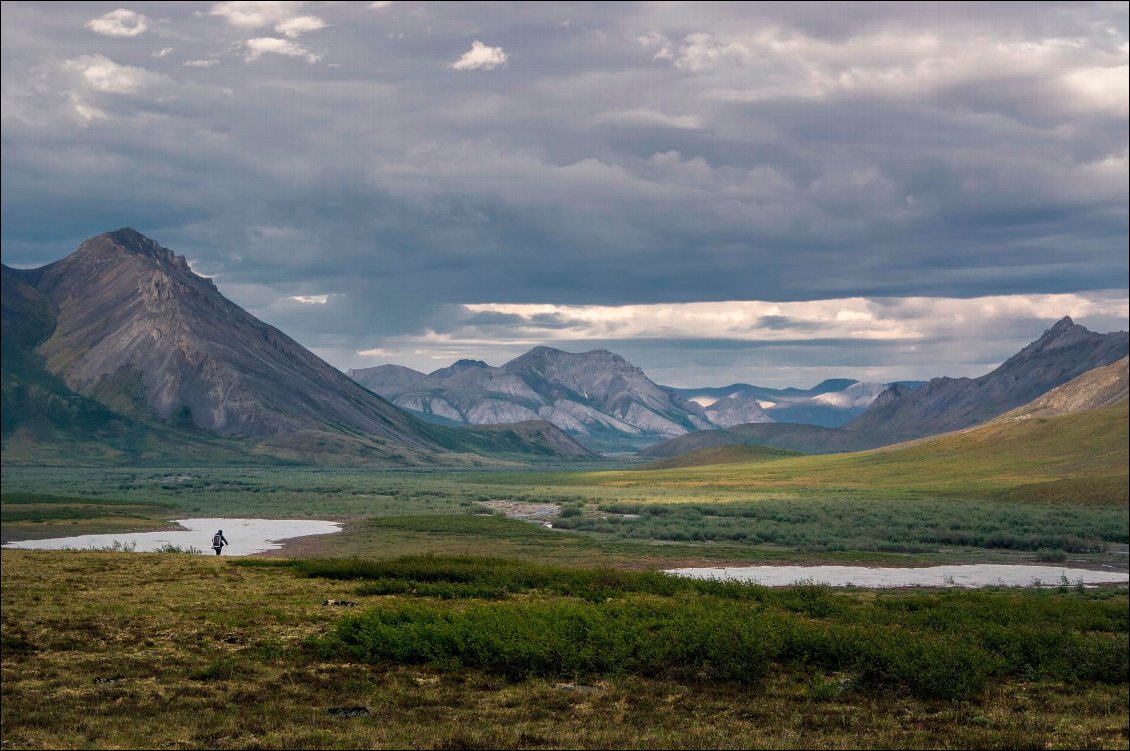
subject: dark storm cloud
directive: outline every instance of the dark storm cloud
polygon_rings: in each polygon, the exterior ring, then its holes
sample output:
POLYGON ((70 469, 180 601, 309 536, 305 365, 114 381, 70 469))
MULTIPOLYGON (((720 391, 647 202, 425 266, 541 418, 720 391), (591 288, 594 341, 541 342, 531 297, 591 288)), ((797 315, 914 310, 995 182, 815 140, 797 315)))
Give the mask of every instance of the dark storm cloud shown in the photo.
MULTIPOLYGON (((3 8, 2 250, 4 262, 26 266, 51 262, 93 234, 128 224, 184 254, 229 296, 347 368, 357 350, 380 350, 390 338, 473 330, 495 342, 521 341, 522 326, 551 336, 577 327, 570 317, 465 320, 461 305, 476 303, 594 305, 921 296, 951 298, 1125 289, 1127 274, 1127 19, 1124 7, 1104 4, 972 5, 878 4, 396 4, 377 10, 364 3, 4 3, 3 8), (454 68, 476 41, 487 51, 475 65, 454 68), (325 303, 291 299, 326 295, 325 303)), ((835 345, 808 348, 834 364, 835 345)), ((989 359, 1007 357, 1003 336, 989 359)))

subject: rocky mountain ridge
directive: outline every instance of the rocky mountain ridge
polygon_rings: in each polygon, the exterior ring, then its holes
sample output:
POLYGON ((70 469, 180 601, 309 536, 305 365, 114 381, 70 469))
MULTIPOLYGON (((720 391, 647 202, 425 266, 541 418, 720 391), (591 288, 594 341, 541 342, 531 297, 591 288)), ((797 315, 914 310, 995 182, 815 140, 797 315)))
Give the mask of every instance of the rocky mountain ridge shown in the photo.
POLYGON ((476 360, 463 360, 427 374, 393 364, 348 371, 351 378, 400 407, 452 422, 482 425, 502 424, 519 420, 545 419, 591 447, 615 450, 633 446, 637 448, 665 438, 711 427, 703 409, 649 380, 642 370, 607 349, 575 354, 549 347, 537 347, 497 368, 476 360))
POLYGON ((937 378, 916 389, 895 383, 876 398, 863 417, 876 413, 881 417, 893 412, 897 419, 856 420, 841 428, 825 428, 810 425, 775 423, 741 425, 682 436, 644 449, 638 454, 644 458, 670 457, 708 448, 732 445, 760 445, 817 454, 866 450, 974 427, 985 423, 1054 417, 1101 409, 1127 401, 1129 358, 1125 355, 1126 333, 1095 334, 1065 318, 995 370, 977 379, 937 378), (1023 405, 1007 411, 1001 407, 1020 394, 1039 393, 1023 405), (1067 375, 1094 361, 1101 363, 1063 382, 1067 375), (937 430, 936 426, 955 422, 959 425, 949 430, 937 430), (970 415, 989 415, 970 424, 970 415), (1040 392, 1044 384, 1053 384, 1040 392))
MULTIPOLYGON (((436 463, 441 455, 464 451, 489 451, 491 442, 500 439, 508 451, 591 454, 563 434, 546 443, 548 425, 515 427, 511 435, 484 434, 468 440, 469 433, 427 425, 362 388, 276 328, 267 325, 225 298, 211 281, 193 273, 185 259, 134 230, 127 228, 90 238, 68 257, 33 271, 4 268, 5 302, 11 294, 20 309, 5 304, 5 332, 35 318, 38 333, 24 342, 5 343, 5 444, 18 435, 15 402, 33 384, 39 395, 50 393, 54 399, 84 398, 138 431, 143 424, 198 432, 203 435, 263 441, 293 461, 326 445, 329 451, 403 463, 436 463), (8 368, 9 353, 22 371, 8 368), (522 447, 523 436, 528 436, 536 446, 522 447)), ((44 414, 29 414, 25 423, 32 424, 44 414)), ((55 420, 56 434, 67 426, 55 420)))
POLYGON ((913 390, 895 385, 877 397, 863 414, 843 426, 846 431, 885 432, 912 438, 958 430, 987 421, 1034 399, 1092 369, 1110 364, 1126 356, 1130 346, 1127 332, 1095 333, 1077 324, 1069 317, 1064 317, 1035 340, 991 372, 977 378, 936 378, 913 390))

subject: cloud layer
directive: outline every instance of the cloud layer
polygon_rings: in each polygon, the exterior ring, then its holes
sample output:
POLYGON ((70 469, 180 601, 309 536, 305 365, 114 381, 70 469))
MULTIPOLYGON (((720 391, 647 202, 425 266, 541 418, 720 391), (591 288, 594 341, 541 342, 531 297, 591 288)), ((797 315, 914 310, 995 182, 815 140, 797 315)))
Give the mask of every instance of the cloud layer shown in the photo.
MULTIPOLYGON (((578 330, 574 350, 599 341, 688 381, 747 368, 868 367, 939 368, 875 338, 855 347, 834 331, 786 328, 796 313, 758 315, 769 322, 740 337, 687 317, 665 338, 650 316, 661 307, 738 301, 731 309, 810 304, 830 310, 844 300, 892 301, 935 300, 1011 299, 1035 306, 1028 313, 995 317, 1010 332, 978 347, 970 368, 1001 359, 1064 313, 1031 301, 1125 299, 1127 282, 1127 20, 1124 7, 1101 4, 978 5, 642 4, 591 5, 244 2, 112 5, 3 3, 1 252, 5 263, 30 266, 53 261, 93 234, 128 224, 185 254, 227 294, 344 367, 374 363, 359 351, 409 352, 509 353, 517 342, 578 330), (566 326, 530 330, 530 306, 549 306, 573 322, 581 310, 636 311, 618 333, 566 326), (487 335, 458 327, 487 315, 497 318, 487 335)), ((1091 312, 1079 321, 1119 328, 1108 312, 1091 312)))

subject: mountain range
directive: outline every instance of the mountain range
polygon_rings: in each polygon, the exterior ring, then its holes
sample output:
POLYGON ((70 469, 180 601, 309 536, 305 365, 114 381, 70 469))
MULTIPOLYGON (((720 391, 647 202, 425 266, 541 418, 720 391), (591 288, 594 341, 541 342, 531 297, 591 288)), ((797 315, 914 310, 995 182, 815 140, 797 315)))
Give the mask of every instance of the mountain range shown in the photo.
MULTIPOLYGON (((709 420, 717 427, 726 428, 741 424, 774 422, 806 424, 827 427, 837 427, 846 423, 866 410, 875 398, 893 384, 866 382, 840 378, 826 380, 809 389, 791 388, 779 389, 743 384, 693 389, 672 388, 671 391, 703 407, 709 420)), ((897 384, 911 390, 925 382, 919 381, 902 381, 897 384)))
POLYGON ((548 347, 537 347, 497 368, 476 360, 461 360, 448 367, 426 374, 394 364, 348 371, 357 382, 401 407, 446 421, 473 424, 492 424, 541 419, 547 420, 591 448, 612 451, 634 450, 674 436, 713 427, 702 407, 654 383, 641 370, 620 356, 602 349, 585 353, 570 353, 548 347))
POLYGON ((451 461, 451 455, 505 453, 591 457, 591 453, 543 420, 490 430, 449 429, 423 422, 368 391, 275 328, 260 321, 224 297, 210 280, 196 275, 182 257, 128 227, 85 240, 71 256, 32 271, 3 267, 3 436, 5 456, 36 456, 36 446, 72 445, 76 429, 95 439, 87 454, 138 458, 163 442, 179 440, 223 456, 262 455, 299 461, 312 457, 412 464, 451 461))
POLYGON ((1094 333, 1065 316, 1037 339, 992 371, 977 378, 935 378, 915 389, 894 385, 878 396, 866 411, 843 427, 848 431, 883 432, 908 438, 944 433, 982 423, 1030 401, 1092 369, 1111 364, 1126 356, 1130 347, 1128 332, 1094 333))
POLYGON ((669 487, 684 484, 765 489, 822 488, 841 490, 852 488, 881 493, 897 488, 901 492, 918 489, 960 495, 1069 504, 1086 503, 1125 509, 1128 499, 1127 358, 1089 371, 1024 405, 977 426, 866 451, 827 457, 782 456, 761 445, 732 445, 698 449, 641 466, 647 480, 669 487), (677 470, 649 476, 647 470, 677 470))
POLYGON ((742 384, 719 388, 677 389, 658 385, 623 357, 603 349, 579 354, 539 346, 499 367, 467 359, 428 374, 393 364, 341 373, 287 336, 227 300, 210 280, 193 273, 185 259, 129 228, 88 239, 67 257, 39 269, 19 270, 3 266, 2 437, 5 463, 100 462, 312 462, 413 465, 478 464, 533 457, 595 457, 594 451, 641 450, 655 458, 718 445, 755 444, 808 453, 856 451, 974 426, 1009 412, 1011 419, 1031 419, 1082 403, 1123 398, 1128 333, 1095 334, 1066 317, 995 370, 977 378, 937 378, 925 383, 872 384, 834 378, 809 389, 772 389, 742 384), (1056 389, 1088 372, 1088 388, 1056 389))
MULTIPOLYGON (((717 388, 682 389, 663 386, 651 381, 643 371, 620 356, 602 349, 578 354, 542 346, 494 368, 479 360, 462 360, 427 374, 393 364, 347 371, 354 380, 398 406, 444 424, 494 424, 544 418, 592 449, 613 452, 640 449, 677 436, 743 424, 783 422, 830 426, 842 425, 864 411, 869 403, 891 384, 864 383, 849 379, 829 379, 810 389, 777 389, 741 384, 717 388)), ((921 382, 902 382, 908 389, 921 382)))
POLYGON ((993 371, 977 378, 936 378, 920 386, 895 383, 878 395, 864 412, 839 428, 777 423, 747 424, 682 436, 650 447, 639 453, 644 458, 664 458, 712 447, 731 445, 761 445, 810 453, 833 453, 864 450, 957 430, 981 424, 1047 395, 1054 403, 1085 402, 1091 397, 1052 396, 1053 390, 1071 381, 1074 385, 1067 392, 1078 395, 1084 383, 1093 384, 1087 392, 1101 393, 1105 399, 1118 399, 1118 369, 1125 371, 1129 345, 1127 332, 1094 333, 1064 317, 1040 337, 993 371))

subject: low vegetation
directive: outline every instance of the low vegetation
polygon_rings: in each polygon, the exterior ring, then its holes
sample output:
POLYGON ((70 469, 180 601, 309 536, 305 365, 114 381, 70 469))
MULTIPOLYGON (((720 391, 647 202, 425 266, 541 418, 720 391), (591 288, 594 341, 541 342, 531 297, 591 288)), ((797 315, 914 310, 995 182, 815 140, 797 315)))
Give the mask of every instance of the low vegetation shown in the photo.
POLYGON ((166 519, 176 511, 174 507, 163 504, 84 497, 77 497, 19 492, 5 493, 0 498, 0 538, 4 541, 106 533, 142 531, 174 527, 166 519))
POLYGON ((2 631, 3 747, 426 748, 675 747, 1126 747, 1128 601, 1122 588, 970 591, 849 591, 810 586, 779 589, 683 579, 647 572, 536 565, 498 558, 422 556, 385 560, 225 560, 207 556, 3 550, 2 631))
POLYGON ((597 513, 554 521, 559 528, 602 533, 628 539, 649 539, 683 541, 720 541, 758 545, 772 545, 810 551, 877 551, 897 553, 927 553, 942 547, 1017 551, 1058 550, 1068 553, 1100 553, 1113 544, 1130 543, 1130 515, 1125 506, 1100 505, 1085 509, 1047 504, 1015 504, 958 500, 897 500, 815 499, 804 501, 767 499, 755 502, 720 504, 681 504, 607 503, 598 505, 597 513))

